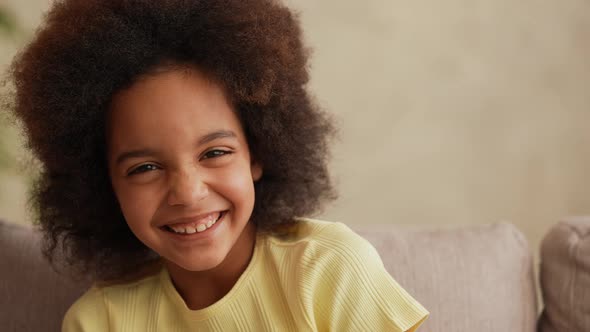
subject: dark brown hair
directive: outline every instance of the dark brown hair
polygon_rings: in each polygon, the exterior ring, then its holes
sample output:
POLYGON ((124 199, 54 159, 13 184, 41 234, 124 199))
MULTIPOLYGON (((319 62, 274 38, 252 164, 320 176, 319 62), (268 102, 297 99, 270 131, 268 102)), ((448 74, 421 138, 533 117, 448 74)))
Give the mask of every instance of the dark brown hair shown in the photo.
POLYGON ((292 12, 275 0, 64 0, 55 2, 33 40, 14 60, 10 71, 16 90, 9 107, 24 125, 29 146, 43 165, 32 195, 38 223, 44 234, 46 257, 55 264, 59 256, 78 272, 89 273, 100 280, 119 279, 154 260, 155 254, 134 237, 126 224, 111 187, 106 160, 105 120, 113 95, 164 64, 174 63, 202 68, 224 86, 242 122, 253 157, 264 166, 264 175, 255 185, 256 201, 252 217, 260 231, 272 231, 295 222, 293 218, 317 213, 324 203, 335 196, 327 170, 328 145, 334 129, 328 116, 315 105, 306 91, 308 50, 302 44, 299 22, 292 12))

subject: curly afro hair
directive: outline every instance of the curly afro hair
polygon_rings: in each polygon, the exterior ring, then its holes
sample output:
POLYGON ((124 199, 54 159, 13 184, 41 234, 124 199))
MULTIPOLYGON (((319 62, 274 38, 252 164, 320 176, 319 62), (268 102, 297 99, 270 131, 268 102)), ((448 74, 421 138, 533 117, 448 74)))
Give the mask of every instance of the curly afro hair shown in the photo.
POLYGON ((65 264, 72 271, 105 281, 121 279, 157 260, 156 254, 137 240, 126 224, 111 186, 106 157, 105 120, 114 94, 130 86, 141 77, 158 70, 170 63, 201 68, 224 86, 242 124, 254 159, 264 165, 264 175, 255 185, 256 202, 251 219, 262 232, 277 232, 296 223, 296 217, 314 215, 335 195, 327 169, 328 147, 335 130, 330 117, 316 106, 306 91, 308 50, 303 45, 298 19, 288 8, 273 0, 64 0, 55 2, 33 40, 15 59, 9 72, 16 89, 9 108, 23 124, 29 145, 43 166, 32 193, 32 200, 37 214, 36 220, 44 234, 44 255, 57 267, 65 264))

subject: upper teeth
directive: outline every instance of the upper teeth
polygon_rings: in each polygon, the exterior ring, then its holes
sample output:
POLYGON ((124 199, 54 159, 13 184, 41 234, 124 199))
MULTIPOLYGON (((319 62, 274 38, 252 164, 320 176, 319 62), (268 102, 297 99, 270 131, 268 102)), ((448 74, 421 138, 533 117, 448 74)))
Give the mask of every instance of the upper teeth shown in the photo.
POLYGON ((172 225, 167 225, 170 229, 177 233, 184 234, 192 234, 196 232, 202 232, 211 227, 220 219, 222 213, 213 213, 200 220, 198 224, 172 225))

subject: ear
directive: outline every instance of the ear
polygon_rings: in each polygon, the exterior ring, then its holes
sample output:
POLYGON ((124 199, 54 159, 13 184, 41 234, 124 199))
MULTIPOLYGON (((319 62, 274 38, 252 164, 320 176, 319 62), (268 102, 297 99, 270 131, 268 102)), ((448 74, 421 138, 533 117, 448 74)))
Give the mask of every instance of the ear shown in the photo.
POLYGON ((258 181, 262 176, 263 172, 263 169, 261 164, 255 161, 252 161, 251 164, 251 170, 252 178, 254 182, 258 181))

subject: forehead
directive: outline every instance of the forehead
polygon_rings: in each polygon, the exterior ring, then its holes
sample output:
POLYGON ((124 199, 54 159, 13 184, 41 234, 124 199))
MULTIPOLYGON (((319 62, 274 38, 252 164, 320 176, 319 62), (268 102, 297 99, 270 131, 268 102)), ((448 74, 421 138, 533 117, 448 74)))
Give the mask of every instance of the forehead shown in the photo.
POLYGON ((116 144, 134 145, 164 141, 174 138, 180 139, 184 138, 193 140, 212 131, 223 130, 234 131, 239 137, 243 135, 240 123, 233 108, 220 85, 195 69, 176 69, 143 77, 129 88, 117 93, 113 100, 108 120, 108 131, 107 135, 111 143, 116 144))

